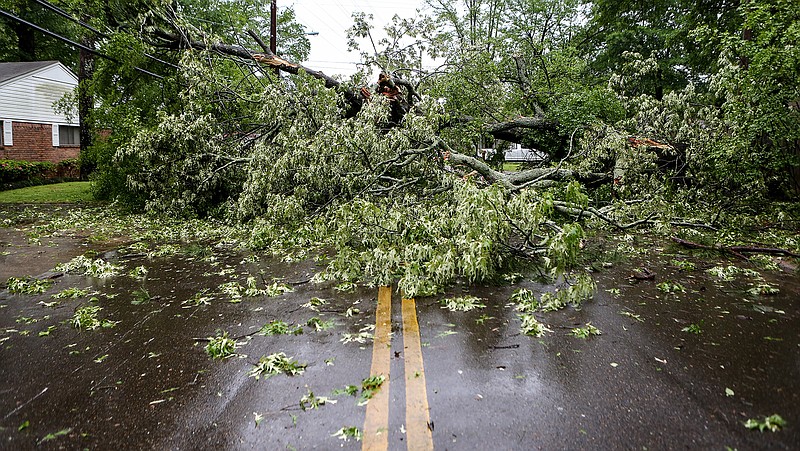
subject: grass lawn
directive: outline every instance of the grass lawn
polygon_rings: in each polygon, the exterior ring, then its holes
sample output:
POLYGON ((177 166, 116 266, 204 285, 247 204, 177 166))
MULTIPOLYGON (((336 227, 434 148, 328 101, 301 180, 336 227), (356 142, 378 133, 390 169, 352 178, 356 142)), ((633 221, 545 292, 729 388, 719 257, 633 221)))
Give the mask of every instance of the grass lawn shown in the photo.
POLYGON ((503 165, 503 171, 508 172, 512 172, 519 171, 520 169, 520 165, 521 164, 517 163, 504 162, 503 165))
POLYGON ((5 191, 0 191, 0 203, 70 203, 93 202, 94 200, 90 192, 90 188, 91 182, 67 182, 62 183, 37 186, 5 191))

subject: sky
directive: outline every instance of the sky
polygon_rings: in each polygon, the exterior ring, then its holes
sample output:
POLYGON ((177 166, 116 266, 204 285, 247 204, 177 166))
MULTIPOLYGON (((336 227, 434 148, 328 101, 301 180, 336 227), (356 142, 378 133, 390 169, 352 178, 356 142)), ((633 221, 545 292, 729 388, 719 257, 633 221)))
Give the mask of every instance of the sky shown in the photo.
POLYGON ((307 36, 312 44, 309 59, 303 64, 312 69, 320 70, 329 75, 350 75, 356 71, 356 63, 360 60, 358 52, 347 52, 346 30, 353 25, 351 14, 355 12, 363 12, 373 14, 374 36, 376 41, 381 38, 380 32, 385 24, 389 23, 394 14, 406 18, 416 16, 416 10, 422 6, 423 0, 385 0, 381 1, 371 0, 277 0, 277 7, 293 6, 296 13, 298 22, 306 27, 307 32, 316 32, 320 34, 307 36))

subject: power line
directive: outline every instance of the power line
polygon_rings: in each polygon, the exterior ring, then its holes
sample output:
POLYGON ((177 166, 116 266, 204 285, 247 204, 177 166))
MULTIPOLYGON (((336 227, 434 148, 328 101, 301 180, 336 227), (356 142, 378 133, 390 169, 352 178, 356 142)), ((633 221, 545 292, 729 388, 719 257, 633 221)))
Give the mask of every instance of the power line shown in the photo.
MULTIPOLYGON (((71 21, 95 33, 104 38, 110 38, 109 35, 74 17, 62 9, 44 0, 33 0, 42 6, 71 21)), ((156 57, 147 53, 143 53, 144 56, 150 59, 177 69, 179 66, 156 57)))
POLYGON ((65 11, 60 8, 45 1, 41 0, 34 0, 35 2, 44 7, 69 20, 86 28, 103 37, 108 38, 108 35, 81 21, 73 17, 65 11))
MULTIPOLYGON (((90 53, 117 63, 121 62, 114 58, 89 47, 73 41, 58 34, 43 28, 37 25, 20 18, 4 10, 0 9, 0 15, 12 20, 30 27, 46 35, 66 43, 74 47, 85 50, 90 53)), ((165 77, 138 67, 134 67, 135 70, 158 79, 162 79, 165 77)))
POLYGON ((353 61, 349 61, 317 60, 307 60, 307 63, 311 63, 315 64, 319 63, 324 64, 328 64, 349 65, 355 65, 362 64, 361 62, 353 61))

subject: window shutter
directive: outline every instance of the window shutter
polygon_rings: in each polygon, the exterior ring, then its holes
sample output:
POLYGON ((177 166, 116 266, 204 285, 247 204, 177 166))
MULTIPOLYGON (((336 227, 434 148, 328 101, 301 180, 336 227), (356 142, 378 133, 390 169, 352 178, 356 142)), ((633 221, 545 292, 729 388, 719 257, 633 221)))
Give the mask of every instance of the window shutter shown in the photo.
POLYGON ((2 120, 3 128, 3 146, 13 146, 13 138, 12 121, 8 120, 2 120))
POLYGON ((59 125, 57 124, 53 124, 52 127, 52 143, 53 147, 58 147, 59 145, 60 140, 59 131, 59 125))

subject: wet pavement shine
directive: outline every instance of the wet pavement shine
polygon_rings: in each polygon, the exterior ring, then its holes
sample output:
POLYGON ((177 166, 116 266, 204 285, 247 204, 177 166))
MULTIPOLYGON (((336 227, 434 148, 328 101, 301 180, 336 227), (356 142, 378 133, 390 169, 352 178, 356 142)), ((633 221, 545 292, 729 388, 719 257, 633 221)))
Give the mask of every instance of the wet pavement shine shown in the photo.
POLYGON ((38 257, 38 267, 12 230, 2 229, 8 253, 1 258, 3 277, 30 275, 53 277, 54 285, 40 295, 0 293, 0 449, 420 449, 459 450, 598 449, 800 449, 800 304, 800 277, 785 271, 759 271, 762 279, 739 275, 726 282, 706 270, 716 265, 749 265, 721 259, 694 260, 697 269, 683 272, 671 262, 676 256, 643 255, 602 268, 592 275, 598 286, 595 297, 582 305, 536 316, 553 331, 536 338, 520 334, 520 320, 509 298, 520 287, 541 293, 555 288, 528 280, 510 286, 456 286, 444 296, 404 301, 395 288, 387 289, 389 304, 379 304, 379 288, 359 286, 352 292, 338 291, 333 283, 313 283, 308 280, 325 266, 313 259, 295 263, 253 258, 232 248, 216 247, 195 256, 185 253, 161 257, 111 251, 102 258, 125 267, 119 276, 104 279, 51 272, 53 258, 64 262, 86 250, 82 243, 53 243, 57 257, 38 257), (295 290, 275 297, 260 295, 233 303, 217 287, 233 280, 243 285, 253 275, 261 288, 277 279, 295 290), (247 376, 260 357, 281 352, 307 367, 302 374, 255 378, 247 376), (77 308, 89 305, 101 306, 100 318, 119 322, 113 327, 79 331, 68 324, 77 308), (203 349, 220 330, 238 341, 235 357, 213 361, 203 349), (451 313, 438 300, 466 293, 481 298, 486 307, 451 313), (788 424, 779 432, 748 430, 745 421, 778 413, 788 424), (263 336, 255 332, 275 320, 302 326, 303 334, 263 336), (388 378, 367 405, 361 405, 361 382, 377 372, 388 378), (95 293, 55 304, 52 295, 72 286, 95 293), (570 332, 590 322, 603 333, 583 340, 570 332), (762 282, 781 289, 769 297, 746 292, 762 282), (630 271, 643 266, 655 273, 655 280, 632 280, 630 271), (328 402, 315 408, 300 401, 304 396, 328 397, 328 402), (367 436, 359 441, 336 432, 354 427, 367 436), (126 275, 138 265, 149 269, 143 281, 126 275), (685 289, 667 294, 657 284, 668 281, 685 289), (355 397, 341 392, 348 386, 359 387, 355 397), (327 299, 325 305, 309 305, 311 298, 327 299), (149 300, 135 294, 146 290, 149 300))

